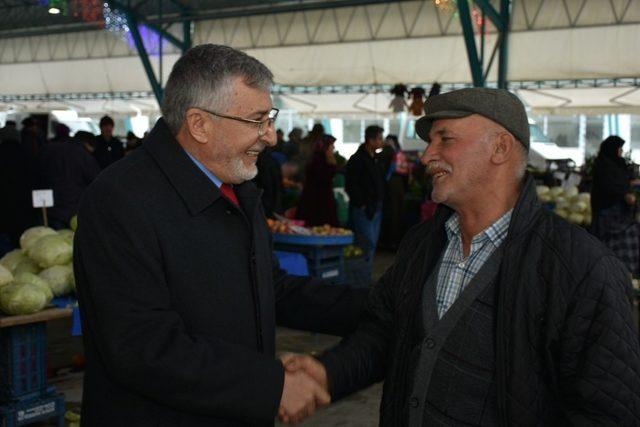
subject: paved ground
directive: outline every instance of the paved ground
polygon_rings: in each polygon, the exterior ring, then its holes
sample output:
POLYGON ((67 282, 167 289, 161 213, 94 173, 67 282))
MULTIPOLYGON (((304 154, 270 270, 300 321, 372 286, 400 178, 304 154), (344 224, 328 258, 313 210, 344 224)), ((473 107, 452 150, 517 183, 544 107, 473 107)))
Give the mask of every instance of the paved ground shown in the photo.
MULTIPOLYGON (((56 374, 50 380, 65 396, 68 408, 77 408, 81 405, 83 372, 74 372, 70 367, 73 356, 83 353, 81 338, 70 336, 71 322, 69 318, 48 323, 48 334, 49 344, 48 349, 49 365, 56 374)), ((382 388, 381 384, 376 384, 371 387, 333 404, 329 407, 317 413, 314 417, 298 425, 309 427, 332 426, 370 427, 378 425, 378 410, 382 388)), ((340 338, 319 334, 315 334, 282 328, 278 328, 276 339, 277 352, 318 353, 338 342, 340 338)), ((376 255, 373 277, 378 278, 391 263, 394 255, 386 252, 381 252, 376 255)))

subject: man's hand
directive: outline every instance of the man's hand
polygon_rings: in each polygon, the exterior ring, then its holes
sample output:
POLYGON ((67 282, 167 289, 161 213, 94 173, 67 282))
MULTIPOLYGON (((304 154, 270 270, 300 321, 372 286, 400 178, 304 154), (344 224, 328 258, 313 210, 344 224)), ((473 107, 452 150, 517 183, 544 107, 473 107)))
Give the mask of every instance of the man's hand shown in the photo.
POLYGON ((327 406, 330 402, 330 397, 326 390, 322 387, 310 376, 302 370, 298 370, 293 372, 286 370, 283 391, 280 404, 279 415, 279 419, 285 423, 296 423, 312 415, 315 411, 317 407, 327 406))
POLYGON ((331 399, 328 390, 328 384, 326 371, 323 365, 315 359, 309 356, 287 353, 279 356, 285 368, 285 384, 279 412, 279 417, 282 422, 287 423, 296 423, 312 415, 315 411, 316 407, 322 407, 328 405, 331 399), (288 394, 289 389, 294 391, 294 395, 290 398, 288 394), (293 387, 299 385, 303 391, 296 391, 293 387))
POLYGON ((325 367, 316 359, 307 355, 288 353, 280 355, 280 358, 287 372, 295 372, 301 370, 303 370, 317 382, 324 390, 329 391, 327 375, 325 367))

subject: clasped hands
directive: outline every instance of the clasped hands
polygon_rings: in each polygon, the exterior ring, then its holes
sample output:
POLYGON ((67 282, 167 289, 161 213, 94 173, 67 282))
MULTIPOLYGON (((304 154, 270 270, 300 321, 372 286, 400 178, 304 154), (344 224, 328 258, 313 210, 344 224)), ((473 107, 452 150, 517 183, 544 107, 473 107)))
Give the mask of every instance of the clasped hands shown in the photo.
POLYGON ((287 424, 299 422, 314 414, 315 409, 329 405, 331 397, 328 391, 328 382, 325 368, 320 362, 311 356, 289 353, 285 353, 279 357, 285 369, 285 380, 278 415, 280 421, 287 424))

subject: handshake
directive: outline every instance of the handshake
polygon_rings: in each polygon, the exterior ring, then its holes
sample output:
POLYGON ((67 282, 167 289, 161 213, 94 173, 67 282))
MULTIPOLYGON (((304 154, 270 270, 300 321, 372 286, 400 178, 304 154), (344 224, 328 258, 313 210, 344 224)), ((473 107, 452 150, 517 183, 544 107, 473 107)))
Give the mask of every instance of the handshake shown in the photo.
POLYGON ((331 401, 331 397, 329 393, 327 375, 324 366, 317 360, 311 356, 286 353, 279 357, 285 369, 285 380, 278 415, 280 421, 287 424, 300 422, 314 414, 316 408, 328 406, 331 401))

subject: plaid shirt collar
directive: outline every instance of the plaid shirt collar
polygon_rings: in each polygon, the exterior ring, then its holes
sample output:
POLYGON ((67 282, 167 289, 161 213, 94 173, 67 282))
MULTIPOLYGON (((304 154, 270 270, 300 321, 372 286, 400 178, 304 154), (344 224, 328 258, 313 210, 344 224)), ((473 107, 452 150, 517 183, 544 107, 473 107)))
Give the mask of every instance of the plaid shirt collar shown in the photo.
MULTIPOLYGON (((480 233, 474 236, 471 243, 472 248, 485 243, 488 238, 495 248, 499 247, 506 238, 513 210, 514 209, 510 209, 495 222, 480 233)), ((449 241, 457 240, 461 240, 461 232, 458 213, 454 212, 445 224, 447 235, 449 241)))

